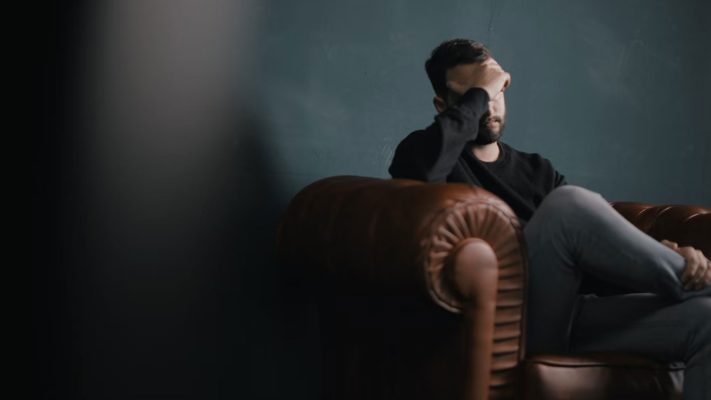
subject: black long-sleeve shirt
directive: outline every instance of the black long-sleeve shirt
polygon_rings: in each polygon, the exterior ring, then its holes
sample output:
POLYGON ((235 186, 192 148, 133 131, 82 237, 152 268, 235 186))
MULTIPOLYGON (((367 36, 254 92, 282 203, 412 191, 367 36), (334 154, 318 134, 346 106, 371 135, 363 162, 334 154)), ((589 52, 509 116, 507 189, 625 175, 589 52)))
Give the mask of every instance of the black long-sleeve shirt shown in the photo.
POLYGON ((480 119, 488 109, 489 98, 487 92, 477 87, 466 92, 455 106, 450 107, 435 117, 435 122, 425 129, 413 132, 398 145, 389 172, 393 178, 404 178, 420 180, 428 182, 456 182, 467 183, 482 187, 504 200, 513 210, 521 220, 528 221, 545 196, 555 188, 566 183, 565 178, 554 169, 550 161, 537 154, 521 152, 499 141, 500 153, 498 159, 492 162, 483 162, 473 155, 472 147, 478 133, 480 119))

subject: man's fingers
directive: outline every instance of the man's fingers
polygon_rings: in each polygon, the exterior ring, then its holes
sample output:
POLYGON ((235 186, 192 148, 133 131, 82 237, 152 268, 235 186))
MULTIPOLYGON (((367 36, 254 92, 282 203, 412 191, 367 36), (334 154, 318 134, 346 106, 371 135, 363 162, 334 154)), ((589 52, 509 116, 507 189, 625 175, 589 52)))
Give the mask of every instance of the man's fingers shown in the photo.
POLYGON ((489 57, 481 63, 482 65, 493 66, 498 66, 500 67, 499 63, 492 57, 489 57))
POLYGON ((704 262, 705 263, 699 264, 702 266, 698 269, 700 270, 699 277, 693 282, 695 282, 694 287, 695 290, 700 290, 704 288, 708 283, 706 281, 706 277, 708 269, 706 263, 704 262))
POLYGON ((687 290, 693 290, 697 282, 697 278, 696 276, 698 269, 698 265, 694 262, 689 262, 687 268, 690 271, 686 278, 681 280, 684 282, 684 288, 687 290))
POLYGON ((686 266, 682 274, 681 280, 686 290, 700 290, 706 285, 705 281, 709 266, 708 261, 700 250, 695 249, 691 247, 683 247, 679 249, 679 253, 686 259, 686 266))
POLYGON ((680 248, 679 252, 685 260, 685 266, 681 278, 682 283, 686 285, 690 280, 693 275, 694 271, 696 267, 695 263, 693 259, 689 253, 686 248, 680 248))
POLYGON ((706 286, 711 285, 711 261, 702 255, 702 261, 700 269, 701 271, 697 286, 699 290, 706 286))
POLYGON ((687 260, 686 267, 682 276, 681 279, 685 289, 690 289, 692 281, 694 277, 697 267, 696 263, 691 260, 687 260))
POLYGON ((668 247, 684 257, 686 265, 680 279, 685 290, 701 290, 707 285, 711 285, 711 263, 700 250, 694 248, 689 246, 679 247, 677 243, 664 239, 659 242, 668 247))
POLYGON ((696 289, 700 290, 711 283, 711 263, 700 250, 696 250, 699 260, 700 269, 699 276, 697 282, 696 289))
POLYGON ((696 278, 698 271, 699 266, 693 248, 687 247, 679 248, 679 253, 683 256, 686 261, 686 265, 681 278, 682 282, 686 290, 693 288, 693 282, 696 278))
POLYGON ((675 242, 664 239, 660 241, 663 244, 673 250, 677 250, 678 248, 678 244, 675 242))

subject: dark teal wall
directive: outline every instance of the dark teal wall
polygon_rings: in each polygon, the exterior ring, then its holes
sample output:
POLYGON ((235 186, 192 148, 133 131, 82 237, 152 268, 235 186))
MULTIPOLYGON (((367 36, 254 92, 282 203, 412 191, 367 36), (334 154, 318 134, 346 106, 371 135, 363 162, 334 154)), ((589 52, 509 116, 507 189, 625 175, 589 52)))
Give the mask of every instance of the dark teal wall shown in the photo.
POLYGON ((431 49, 446 38, 461 36, 483 40, 514 79, 508 95, 509 117, 505 140, 523 150, 545 154, 574 183, 597 190, 609 199, 711 205, 711 79, 709 1, 325 1, 155 1, 129 0, 47 5, 37 12, 40 35, 29 46, 38 57, 36 131, 33 138, 32 252, 33 390, 35 398, 125 399, 130 398, 273 398, 314 399, 320 391, 319 339, 315 314, 304 298, 304 283, 274 260, 274 236, 279 217, 291 197, 306 184, 328 175, 350 174, 384 177, 395 146, 407 133, 431 123, 434 113, 423 64, 431 49))
POLYGON ((256 51, 260 67, 259 81, 263 83, 259 109, 270 122, 273 134, 263 139, 274 152, 275 169, 290 175, 286 181, 292 191, 311 179, 334 174, 385 175, 395 145, 409 132, 431 123, 434 113, 429 85, 422 64, 433 47, 446 38, 467 37, 485 42, 514 79, 508 94, 509 117, 505 140, 516 147, 548 157, 572 182, 598 191, 611 200, 711 204, 711 125, 709 99, 711 31, 708 24, 711 8, 707 1, 547 1, 324 1, 295 5, 290 2, 269 2, 264 5, 256 51))

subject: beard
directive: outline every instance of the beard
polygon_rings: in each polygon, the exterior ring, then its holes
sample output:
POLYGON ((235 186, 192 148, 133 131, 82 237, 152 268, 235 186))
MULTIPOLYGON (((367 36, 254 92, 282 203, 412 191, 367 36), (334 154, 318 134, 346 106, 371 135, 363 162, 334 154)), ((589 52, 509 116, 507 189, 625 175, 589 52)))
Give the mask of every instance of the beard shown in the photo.
POLYGON ((484 145, 496 142, 501 138, 505 127, 505 120, 504 116, 493 116, 488 112, 482 116, 479 122, 479 128, 477 138, 473 141, 477 145, 484 145), (489 121, 499 123, 489 127, 489 121))

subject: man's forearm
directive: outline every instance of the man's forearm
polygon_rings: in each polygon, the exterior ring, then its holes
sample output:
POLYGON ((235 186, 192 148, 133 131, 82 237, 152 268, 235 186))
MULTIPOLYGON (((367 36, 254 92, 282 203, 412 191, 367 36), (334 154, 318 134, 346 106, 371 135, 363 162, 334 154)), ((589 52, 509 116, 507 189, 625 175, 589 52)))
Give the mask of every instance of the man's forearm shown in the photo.
POLYGON ((475 88, 464 94, 457 105, 449 108, 435 117, 435 122, 424 130, 415 132, 411 134, 401 142, 397 149, 389 171, 393 178, 404 178, 421 180, 429 182, 443 182, 453 169, 467 142, 475 140, 478 132, 479 121, 488 108, 489 95, 483 89, 475 88))

